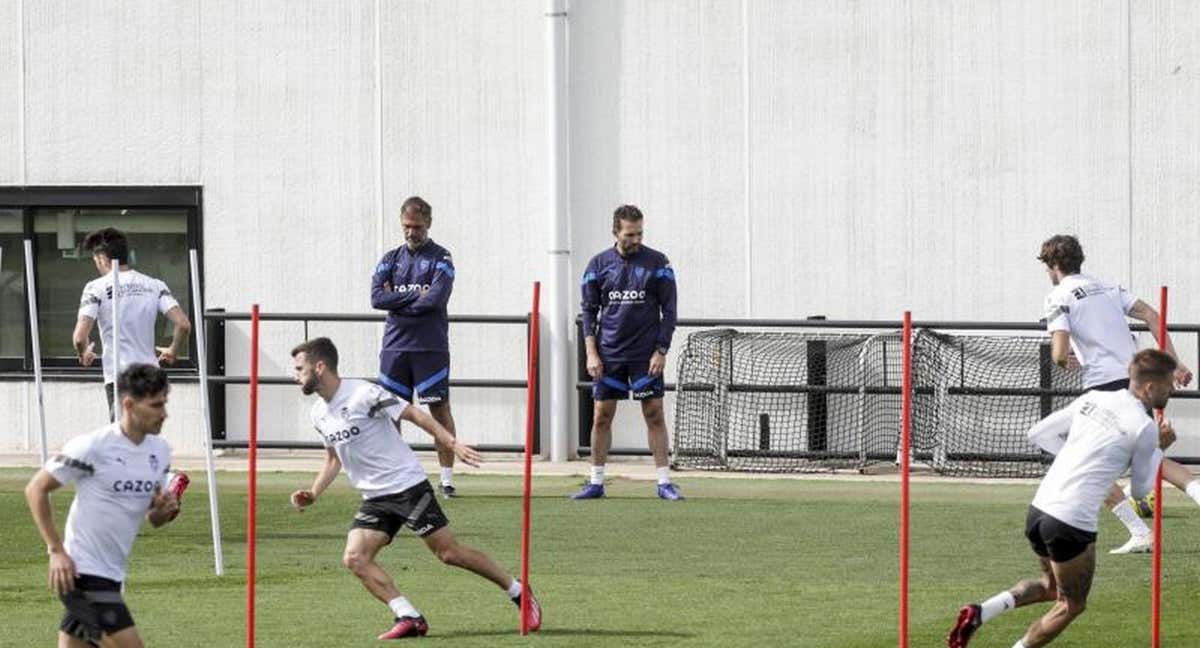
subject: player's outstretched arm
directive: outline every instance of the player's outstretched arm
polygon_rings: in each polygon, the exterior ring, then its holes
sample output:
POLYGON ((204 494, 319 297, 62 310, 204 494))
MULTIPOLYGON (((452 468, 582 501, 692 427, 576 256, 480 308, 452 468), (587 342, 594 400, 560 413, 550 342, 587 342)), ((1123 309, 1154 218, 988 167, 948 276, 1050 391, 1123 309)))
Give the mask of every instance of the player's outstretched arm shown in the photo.
POLYGON ((1057 455, 1067 440, 1075 408, 1066 407, 1051 414, 1034 425, 1027 434, 1027 438, 1034 444, 1053 455, 1057 455))
POLYGON ((1187 386, 1191 382, 1193 375, 1189 368, 1180 361, 1176 352, 1170 335, 1164 332, 1165 339, 1158 340, 1160 324, 1160 315, 1155 309, 1139 299, 1134 304, 1129 312, 1130 316, 1145 323, 1152 334, 1168 354, 1175 358, 1178 364, 1174 376, 1178 386, 1187 386))
POLYGON ((25 495, 35 524, 46 545, 49 556, 49 566, 48 581, 50 589, 57 594, 64 594, 73 590, 76 575, 74 562, 64 549, 62 540, 55 526, 50 501, 50 492, 62 486, 50 473, 43 469, 38 471, 26 486, 25 495))
POLYGON ((405 407, 399 418, 393 422, 399 434, 400 428, 400 420, 406 420, 416 425, 428 433, 443 447, 448 447, 452 449, 456 457, 469 465, 477 467, 482 462, 482 458, 478 451, 472 447, 457 441, 448 431, 429 414, 420 408, 410 406, 405 407))
POLYGON ((335 479, 341 469, 341 462, 332 448, 326 448, 326 457, 324 463, 309 490, 298 490, 292 493, 290 497, 291 503, 299 512, 303 512, 304 508, 313 504, 335 479))

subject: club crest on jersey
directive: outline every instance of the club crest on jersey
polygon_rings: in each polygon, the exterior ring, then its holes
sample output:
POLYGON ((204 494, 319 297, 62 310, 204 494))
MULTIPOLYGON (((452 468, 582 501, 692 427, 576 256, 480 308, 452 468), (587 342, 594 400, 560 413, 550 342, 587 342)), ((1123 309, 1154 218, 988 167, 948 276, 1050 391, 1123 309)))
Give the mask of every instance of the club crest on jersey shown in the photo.
POLYGON ((644 267, 640 266, 635 266, 633 269, 633 274, 636 281, 640 283, 644 278, 646 272, 644 267))
POLYGON ((349 416, 349 410, 348 406, 342 406, 340 409, 341 416, 344 418, 348 418, 349 416))
POLYGON ((153 472, 158 472, 159 468, 159 464, 158 457, 153 453, 149 455, 149 464, 153 472))
POLYGON ((423 273, 427 272, 430 266, 430 262, 426 259, 422 259, 418 264, 418 272, 423 273))

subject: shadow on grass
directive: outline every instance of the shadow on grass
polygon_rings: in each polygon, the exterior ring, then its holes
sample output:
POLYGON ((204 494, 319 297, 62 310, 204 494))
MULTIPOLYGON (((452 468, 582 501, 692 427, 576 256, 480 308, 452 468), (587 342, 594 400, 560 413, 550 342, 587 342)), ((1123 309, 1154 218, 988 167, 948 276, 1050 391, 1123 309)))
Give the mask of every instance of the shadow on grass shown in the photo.
MULTIPOLYGON (((546 636, 579 637, 605 637, 634 639, 639 638, 693 639, 697 636, 693 633, 685 633, 653 630, 637 631, 611 630, 584 628, 547 628, 531 634, 546 636)), ((429 635, 421 638, 425 641, 440 639, 450 640, 477 637, 504 637, 520 634, 515 630, 508 631, 481 631, 439 632, 435 635, 429 635)))

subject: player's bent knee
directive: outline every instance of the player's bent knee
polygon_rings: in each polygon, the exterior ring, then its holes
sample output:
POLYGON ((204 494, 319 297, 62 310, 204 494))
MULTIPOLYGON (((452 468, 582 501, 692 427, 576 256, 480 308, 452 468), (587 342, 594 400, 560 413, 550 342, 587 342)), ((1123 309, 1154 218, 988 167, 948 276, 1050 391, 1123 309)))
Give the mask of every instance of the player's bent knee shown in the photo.
POLYGON ((359 552, 347 551, 343 556, 342 565, 356 575, 361 575, 362 572, 370 562, 365 555, 359 552))
POLYGON ((457 543, 443 547, 439 547, 435 552, 439 560, 443 563, 452 566, 463 566, 464 555, 461 547, 457 543))
POLYGON ((1086 600, 1067 598, 1059 598, 1056 605, 1060 610, 1063 615, 1069 619, 1073 619, 1083 614, 1087 607, 1086 600))

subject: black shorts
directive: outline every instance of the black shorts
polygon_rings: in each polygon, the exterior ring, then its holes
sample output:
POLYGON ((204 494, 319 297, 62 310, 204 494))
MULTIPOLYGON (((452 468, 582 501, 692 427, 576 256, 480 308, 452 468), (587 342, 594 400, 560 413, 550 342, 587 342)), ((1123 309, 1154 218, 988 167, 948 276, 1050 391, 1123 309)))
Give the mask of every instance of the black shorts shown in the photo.
POLYGON ((1118 391, 1129 387, 1130 383, 1129 378, 1123 378, 1098 385, 1085 388, 1085 391, 1090 391, 1092 390, 1106 392, 1118 391))
POLYGON ((401 352, 385 350, 380 353, 379 381, 382 386, 410 402, 425 404, 439 403, 449 400, 449 378, 450 360, 448 352, 401 352))
POLYGON ((61 631, 79 640, 98 646, 103 634, 114 634, 135 624, 130 612, 124 603, 121 591, 121 583, 105 578, 81 574, 75 578, 75 589, 59 597, 67 611, 60 625, 61 631))
POLYGON ((428 481, 424 481, 402 492, 364 500, 354 518, 350 528, 361 528, 382 531, 392 539, 402 526, 409 527, 418 537, 424 537, 448 525, 448 520, 442 510, 428 481))
POLYGON ((664 397, 664 383, 661 375, 655 376, 649 375, 649 362, 610 362, 604 361, 602 376, 593 382, 592 394, 593 400, 599 401, 628 399, 631 392, 634 400, 644 400, 664 397))
POLYGON ((1054 562, 1061 563, 1066 562, 1078 556, 1091 544, 1095 542, 1097 534, 1079 529, 1063 522, 1030 505, 1027 516, 1025 534, 1034 552, 1040 556, 1049 558, 1054 562))

